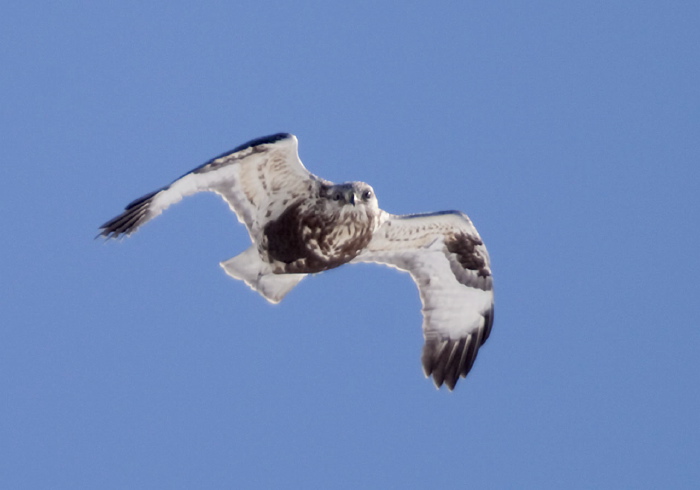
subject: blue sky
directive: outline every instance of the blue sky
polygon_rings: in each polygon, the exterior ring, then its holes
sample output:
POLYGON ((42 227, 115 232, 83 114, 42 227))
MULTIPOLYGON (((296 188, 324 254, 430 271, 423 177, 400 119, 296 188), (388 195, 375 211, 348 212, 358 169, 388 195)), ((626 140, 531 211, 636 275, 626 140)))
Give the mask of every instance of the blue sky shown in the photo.
POLYGON ((26 2, 0 7, 3 166, 0 331, 0 486, 11 488, 694 488, 700 483, 700 321, 698 240, 700 164, 700 7, 697 2, 262 2, 26 2), (382 207, 395 214, 460 208, 471 216, 491 252, 496 292, 495 326, 469 377, 452 393, 436 390, 420 369, 420 301, 409 276, 378 266, 352 265, 307 279, 279 305, 271 305, 220 270, 218 264, 248 247, 247 233, 215 195, 194 195, 119 244, 93 240, 99 226, 127 203, 249 139, 280 131, 297 134, 302 159, 309 170, 332 181, 363 180, 373 185, 382 207))

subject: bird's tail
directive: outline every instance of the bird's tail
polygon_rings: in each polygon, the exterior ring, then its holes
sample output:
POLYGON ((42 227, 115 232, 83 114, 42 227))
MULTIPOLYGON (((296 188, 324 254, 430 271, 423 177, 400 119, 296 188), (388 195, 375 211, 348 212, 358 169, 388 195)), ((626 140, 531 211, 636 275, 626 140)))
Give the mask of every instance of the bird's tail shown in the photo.
POLYGON ((222 267, 229 276, 241 280, 272 303, 277 303, 307 275, 305 274, 274 274, 271 270, 270 265, 261 260, 255 244, 239 255, 220 263, 222 267))

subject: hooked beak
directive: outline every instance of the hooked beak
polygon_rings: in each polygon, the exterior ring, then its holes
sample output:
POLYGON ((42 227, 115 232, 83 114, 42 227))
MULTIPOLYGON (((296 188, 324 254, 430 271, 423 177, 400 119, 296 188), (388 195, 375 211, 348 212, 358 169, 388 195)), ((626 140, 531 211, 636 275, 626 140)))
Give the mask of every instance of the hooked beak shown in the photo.
POLYGON ((353 190, 351 190, 346 193, 346 202, 349 204, 355 205, 355 194, 353 190))

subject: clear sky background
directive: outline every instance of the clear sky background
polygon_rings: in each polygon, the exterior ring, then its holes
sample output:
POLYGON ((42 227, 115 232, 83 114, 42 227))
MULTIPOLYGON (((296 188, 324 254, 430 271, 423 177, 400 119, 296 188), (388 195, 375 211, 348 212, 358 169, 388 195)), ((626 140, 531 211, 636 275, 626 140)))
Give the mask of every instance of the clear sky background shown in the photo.
POLYGON ((40 489, 207 488, 697 488, 700 483, 700 259, 700 4, 696 1, 283 2, 257 1, 6 2, 0 9, 0 60, 2 157, 0 303, 0 487, 40 489), (120 212, 127 203, 249 139, 280 131, 297 134, 302 159, 309 170, 332 181, 363 180, 373 185, 384 210, 400 213, 461 209, 471 216, 491 252, 496 292, 495 326, 471 373, 452 393, 437 389, 421 374, 421 301, 409 276, 377 265, 351 265, 307 279, 276 307, 224 274, 217 264, 248 247, 247 233, 216 195, 190 197, 122 242, 94 240, 99 225, 120 212))

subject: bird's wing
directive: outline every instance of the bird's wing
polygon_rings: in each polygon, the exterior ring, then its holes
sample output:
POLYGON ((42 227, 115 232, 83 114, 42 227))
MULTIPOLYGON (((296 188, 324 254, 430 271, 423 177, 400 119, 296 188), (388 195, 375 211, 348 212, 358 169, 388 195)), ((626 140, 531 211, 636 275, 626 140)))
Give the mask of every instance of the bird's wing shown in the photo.
POLYGON ((472 367, 479 348, 489 336, 494 317, 493 288, 489 255, 478 233, 468 217, 461 212, 452 211, 441 213, 399 216, 386 215, 383 224, 377 229, 365 250, 352 261, 381 263, 409 272, 418 287, 422 303, 424 343, 422 362, 426 376, 432 376, 437 388, 444 383, 452 390, 460 376, 465 377, 472 367))
POLYGON ((201 191, 214 191, 225 199, 240 221, 245 224, 253 240, 257 241, 265 224, 279 216, 289 204, 308 196, 319 182, 325 182, 307 171, 298 157, 296 137, 290 134, 280 133, 253 140, 209 161, 184 175, 169 185, 146 195, 130 203, 122 214, 103 224, 99 236, 113 238, 133 233, 142 225, 185 197, 201 191))

